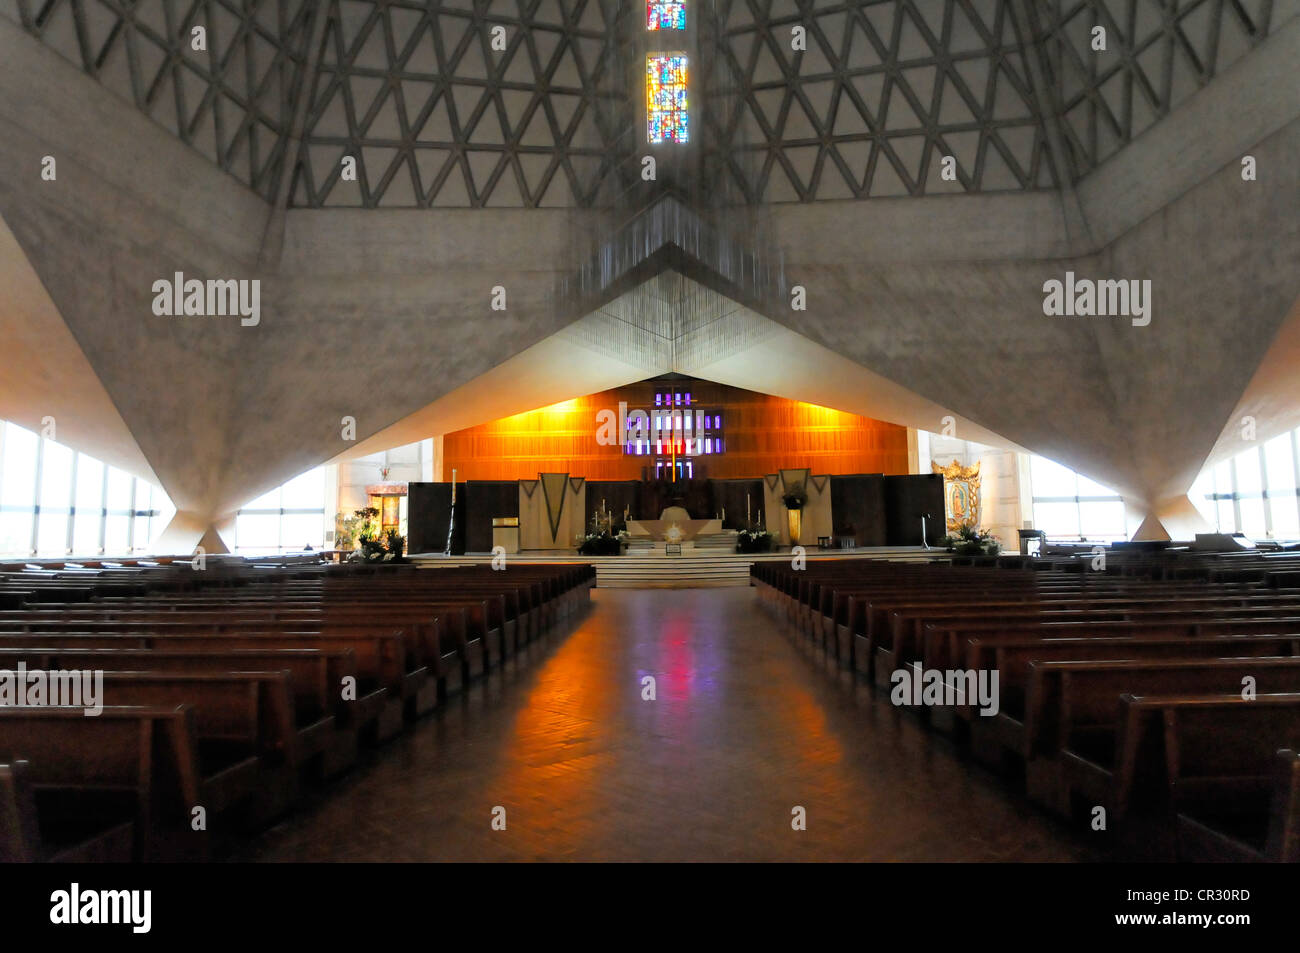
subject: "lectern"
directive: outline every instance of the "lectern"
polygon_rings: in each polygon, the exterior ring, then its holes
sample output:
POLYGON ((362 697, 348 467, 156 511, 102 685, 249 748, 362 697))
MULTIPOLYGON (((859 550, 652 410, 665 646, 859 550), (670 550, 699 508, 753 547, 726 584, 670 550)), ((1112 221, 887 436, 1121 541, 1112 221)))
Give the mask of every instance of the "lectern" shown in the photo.
POLYGON ((492 541, 494 553, 499 546, 506 554, 514 554, 519 553, 520 541, 519 517, 500 517, 492 519, 492 541))
POLYGON ((1030 555, 1041 556, 1045 546, 1046 536, 1045 530, 1021 529, 1017 531, 1019 536, 1019 551, 1021 555, 1030 555))

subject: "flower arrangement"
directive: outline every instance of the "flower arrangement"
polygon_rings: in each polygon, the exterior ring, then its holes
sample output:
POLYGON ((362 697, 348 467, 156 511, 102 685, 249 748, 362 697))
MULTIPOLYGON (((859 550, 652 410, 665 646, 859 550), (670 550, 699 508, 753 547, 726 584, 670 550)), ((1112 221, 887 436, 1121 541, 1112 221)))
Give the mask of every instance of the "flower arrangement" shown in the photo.
POLYGON ((589 532, 578 539, 577 550, 579 554, 589 556, 616 556, 622 553, 623 546, 627 538, 627 532, 613 533, 607 531, 589 532))
POLYGON ((350 561, 373 562, 402 562, 405 540, 396 530, 391 528, 381 537, 364 534, 359 537, 360 549, 350 557, 350 561))
POLYGON ((807 501, 807 495, 802 483, 795 485, 785 492, 782 498, 785 507, 790 510, 801 510, 807 501))
POLYGON ((365 507, 354 511, 354 516, 342 519, 340 528, 336 533, 336 547, 340 549, 355 549, 347 559, 351 562, 401 562, 404 558, 405 539, 394 529, 390 528, 381 535, 378 522, 379 510, 373 507, 365 507))
POLYGON ((752 527, 737 533, 736 553, 749 553, 770 552, 773 548, 775 541, 775 536, 770 532, 752 527))
POLYGON ((997 537, 986 531, 977 531, 973 524, 963 524, 956 535, 947 535, 938 542, 956 555, 995 556, 1000 552, 1001 544, 997 537))

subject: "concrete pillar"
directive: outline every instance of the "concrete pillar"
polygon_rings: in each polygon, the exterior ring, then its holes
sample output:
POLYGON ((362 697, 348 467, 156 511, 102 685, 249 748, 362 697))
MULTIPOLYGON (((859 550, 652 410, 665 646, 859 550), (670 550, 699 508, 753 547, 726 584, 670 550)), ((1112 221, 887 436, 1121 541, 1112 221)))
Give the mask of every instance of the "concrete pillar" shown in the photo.
POLYGON ((444 466, 444 435, 436 435, 432 440, 431 474, 430 478, 431 482, 445 482, 443 474, 444 466))
MULTIPOLYGON (((426 438, 420 442, 420 458, 421 462, 420 473, 420 478, 424 483, 433 481, 435 449, 435 438, 426 438)), ((441 443, 441 437, 436 439, 441 443)))
POLYGON ((215 518, 190 511, 178 510, 151 548, 155 555, 191 555, 201 546, 205 554, 226 554, 231 552, 235 536, 235 512, 215 518))
POLYGON ((1192 540, 1197 533, 1212 532, 1213 528, 1197 509, 1188 496, 1184 494, 1164 499, 1148 509, 1132 537, 1134 541, 1169 540, 1192 540))

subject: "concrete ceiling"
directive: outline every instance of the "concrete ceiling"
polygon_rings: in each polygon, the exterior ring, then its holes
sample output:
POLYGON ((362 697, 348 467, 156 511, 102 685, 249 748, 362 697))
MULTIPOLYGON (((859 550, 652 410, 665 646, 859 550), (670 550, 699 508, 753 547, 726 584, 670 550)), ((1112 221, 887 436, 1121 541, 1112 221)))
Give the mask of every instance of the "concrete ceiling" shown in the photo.
MULTIPOLYGON (((295 207, 582 207, 609 203, 638 185, 638 104, 625 90, 638 78, 638 38, 646 33, 641 5, 617 0, 158 0, 0 0, 0 12, 269 201, 285 193, 295 207), (342 177, 340 158, 357 158, 357 178, 342 177), (194 50, 190 32, 198 25, 207 31, 205 49, 194 50), (502 50, 493 47, 488 32, 503 28, 502 50)), ((1054 189, 1087 175, 1245 56, 1296 13, 1296 0, 857 0, 711 0, 690 5, 687 38, 699 37, 694 83, 702 161, 695 174, 702 194, 750 204, 913 195, 1054 189), (943 154, 958 160, 955 182, 938 174, 943 154), (1093 50, 1095 27, 1106 31, 1104 52, 1093 50), (790 41, 794 27, 805 30, 803 50, 790 41)))
POLYGON ((5 384, 0 390, 0 417, 69 445, 155 484, 159 481, 100 380, 74 338, 10 230, 0 220, 0 286, 4 291, 0 306, 0 337, 5 341, 5 384))
MULTIPOLYGON (((255 96, 266 142, 237 120, 255 174, 239 174, 228 150, 205 154, 189 125, 162 121, 154 82, 141 94, 139 65, 129 67, 127 96, 100 69, 67 62, 52 26, 66 5, 75 39, 91 28, 96 3, 0 3, 0 220, 0 272, 18 288, 0 319, 27 332, 15 357, 25 370, 0 384, 0 409, 21 422, 61 399, 62 438, 161 483, 178 507, 176 545, 190 545, 248 500, 321 461, 372 451, 672 369, 936 431, 951 414, 961 436, 1041 452, 1125 493, 1135 513, 1175 522, 1199 466, 1224 448, 1237 415, 1255 414, 1260 437, 1295 420, 1294 378, 1300 249, 1300 84, 1289 82, 1300 48, 1296 3, 1221 5, 1208 22, 1177 16, 1157 44, 1135 10, 1106 13, 1138 57, 1125 67, 1163 80, 1121 95, 1159 95, 1149 123, 1115 99, 1114 71, 1072 87, 1062 44, 1078 30, 1078 5, 1058 3, 1037 24, 1019 0, 851 4, 848 31, 911 50, 936 73, 929 105, 943 109, 944 60, 930 41, 986 43, 970 53, 1020 70, 1035 163, 1070 156, 1048 188, 1036 176, 999 189, 967 175, 960 196, 918 186, 893 199, 864 187, 836 200, 802 176, 834 159, 798 167, 788 153, 802 141, 770 128, 764 162, 805 185, 790 203, 770 202, 740 141, 708 140, 737 157, 730 182, 705 201, 696 189, 675 190, 689 223, 724 252, 691 251, 683 234, 628 254, 628 216, 646 205, 643 191, 602 207, 595 185, 567 207, 496 208, 485 191, 463 209, 440 209, 425 188, 417 208, 337 208, 291 170, 311 161, 323 116, 303 79, 356 72, 312 56, 331 47, 355 59, 364 24, 390 38, 399 9, 427 29, 424 5, 320 4, 332 16, 355 16, 356 40, 328 39, 332 20, 298 16, 293 4, 215 4, 228 13, 246 5, 261 28, 238 34, 275 80, 255 96), (1069 271, 1091 279, 1150 279, 1154 304, 1149 327, 1119 319, 1044 316, 1043 283, 1069 271), (154 316, 152 284, 175 275, 261 281, 261 319, 154 316), (628 315, 652 312, 664 295, 694 295, 690 307, 721 320, 664 334, 628 315), (1196 82, 1173 92, 1178 60, 1196 52, 1189 23, 1215 29, 1223 53, 1201 58, 1196 82), (1114 141, 1081 135, 1100 120, 1071 118, 1077 105, 1126 116, 1114 141), (994 23, 996 30, 921 27, 940 5, 948 22, 994 23), (763 277, 757 284, 728 269, 729 249, 763 277), (623 271, 585 286, 615 252, 623 271), (1256 158, 1258 181, 1241 180, 1244 154, 1256 158), (42 157, 58 160, 56 180, 40 178, 42 157), (790 309, 792 285, 804 288, 807 310, 790 309), (1220 41, 1228 27, 1248 37, 1235 48, 1220 41), (495 288, 506 290, 506 310, 492 309, 495 288)), ((729 102, 751 110, 773 88, 808 112, 814 78, 798 60, 730 84, 729 102)), ((750 51, 807 12, 827 38, 817 6, 749 4, 733 34, 750 51)), ((583 36, 579 4, 564 7, 556 50, 583 36)), ((205 76, 211 96, 246 97, 223 67, 205 76)), ((576 173, 583 155, 552 142, 553 175, 576 173)), ((94 21, 104 43, 158 41, 138 21, 112 38, 94 21)), ((980 126, 991 140, 1012 135, 1010 119, 980 126)), ((891 86, 898 64, 862 68, 891 86)), ((717 4, 730 29, 741 5, 717 4)), ((821 140, 842 151, 832 124, 821 140)), ((450 144, 467 163, 470 140, 450 144)), ((386 205, 378 190, 359 205, 386 205)), ((932 143, 947 134, 928 122, 932 143)))
POLYGON ((601 308, 341 453, 336 460, 347 460, 563 401, 669 373, 678 373, 750 390, 822 405, 914 428, 940 430, 951 423, 965 438, 989 445, 1015 446, 1004 438, 964 418, 943 419, 949 411, 850 360, 671 270, 659 273, 601 308))

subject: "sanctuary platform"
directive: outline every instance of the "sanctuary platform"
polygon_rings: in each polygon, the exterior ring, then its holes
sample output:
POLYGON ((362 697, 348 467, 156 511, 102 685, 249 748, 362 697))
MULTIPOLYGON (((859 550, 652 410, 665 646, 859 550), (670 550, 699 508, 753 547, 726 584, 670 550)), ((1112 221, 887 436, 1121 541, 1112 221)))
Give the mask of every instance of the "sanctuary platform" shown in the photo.
MULTIPOLYGON (((661 542, 657 551, 633 552, 620 556, 590 557, 546 551, 523 552, 506 557, 513 562, 553 563, 585 563, 597 568, 597 588, 708 588, 750 585, 750 567, 756 562, 790 562, 792 555, 788 550, 757 554, 741 554, 713 549, 684 549, 681 555, 667 555, 661 542)), ((951 555, 946 550, 904 546, 819 551, 814 547, 807 547, 806 558, 810 563, 824 559, 889 560, 896 562, 947 561, 951 555)), ((489 564, 493 558, 489 553, 452 556, 430 553, 416 553, 409 556, 422 570, 489 564)))

